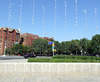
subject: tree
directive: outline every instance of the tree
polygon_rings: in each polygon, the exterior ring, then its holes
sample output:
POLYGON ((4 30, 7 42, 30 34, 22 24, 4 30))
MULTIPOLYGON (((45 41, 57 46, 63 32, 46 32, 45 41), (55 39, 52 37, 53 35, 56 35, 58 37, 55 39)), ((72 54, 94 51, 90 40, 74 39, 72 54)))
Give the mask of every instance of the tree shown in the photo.
POLYGON ((33 41, 34 52, 37 54, 46 54, 48 51, 48 41, 44 39, 40 38, 33 41))
POLYGON ((92 53, 95 54, 96 54, 100 55, 100 35, 98 34, 94 36, 93 35, 91 42, 92 53))
POLYGON ((6 53, 12 54, 16 54, 16 55, 20 54, 23 55, 29 52, 28 50, 30 49, 26 46, 21 45, 17 44, 16 45, 12 45, 14 46, 9 49, 6 49, 6 53))
POLYGON ((54 41, 55 45, 56 52, 54 53, 58 54, 62 53, 60 51, 60 44, 61 46, 60 42, 56 41, 55 42, 54 41))
POLYGON ((80 54, 80 47, 79 43, 80 41, 76 39, 77 40, 74 40, 70 41, 70 49, 72 54, 76 54, 76 55, 80 54))

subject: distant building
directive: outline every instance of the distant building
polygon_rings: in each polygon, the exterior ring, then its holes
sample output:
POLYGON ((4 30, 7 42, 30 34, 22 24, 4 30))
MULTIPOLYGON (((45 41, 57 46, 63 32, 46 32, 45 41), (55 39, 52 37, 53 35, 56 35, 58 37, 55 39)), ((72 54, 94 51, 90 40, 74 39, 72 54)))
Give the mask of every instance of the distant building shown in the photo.
MULTIPOLYGON (((33 45, 33 41, 36 39, 40 39, 39 38, 39 36, 37 35, 32 34, 28 33, 23 33, 25 34, 21 33, 20 34, 20 29, 14 29, 6 27, 1 27, 0 30, 0 55, 3 55, 6 47, 7 49, 11 48, 13 45, 14 44, 21 44, 22 43, 24 45, 33 45)), ((49 42, 53 40, 53 38, 45 37, 40 37, 41 38, 45 39, 49 42)))
POLYGON ((32 34, 28 33, 23 33, 25 34, 21 34, 21 38, 23 39, 23 45, 33 45, 33 41, 36 39, 39 39, 39 36, 37 35, 32 34))
POLYGON ((0 30, 0 55, 3 55, 4 53, 5 47, 9 49, 9 48, 13 46, 13 44, 17 42, 17 44, 20 40, 20 30, 18 30, 6 27, 1 27, 0 30))
POLYGON ((48 41, 48 42, 53 41, 53 38, 47 37, 40 37, 42 38, 48 41))

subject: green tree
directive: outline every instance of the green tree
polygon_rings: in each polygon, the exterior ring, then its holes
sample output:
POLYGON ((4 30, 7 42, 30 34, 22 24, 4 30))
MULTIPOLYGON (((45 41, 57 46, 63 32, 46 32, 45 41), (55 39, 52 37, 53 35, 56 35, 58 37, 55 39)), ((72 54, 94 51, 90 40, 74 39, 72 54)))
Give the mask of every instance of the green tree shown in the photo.
POLYGON ((56 41, 55 42, 54 41, 55 45, 56 52, 54 53, 58 54, 62 53, 60 51, 60 44, 61 46, 60 42, 56 41))
POLYGON ((70 49, 72 54, 76 54, 76 55, 80 54, 80 47, 79 43, 80 41, 76 39, 77 40, 74 40, 70 41, 70 49))
POLYGON ((48 51, 48 41, 42 38, 40 38, 33 41, 34 52, 37 54, 46 54, 48 51))
POLYGON ((98 34, 94 36, 93 35, 91 42, 92 53, 95 54, 96 54, 100 55, 100 35, 98 34))
POLYGON ((19 54, 23 55, 29 52, 28 50, 30 49, 26 46, 22 46, 24 45, 15 44, 17 45, 12 45, 14 46, 9 49, 6 49, 6 53, 18 55, 19 54))
POLYGON ((84 38, 80 40, 80 46, 82 53, 81 55, 89 54, 90 51, 88 50, 92 50, 89 48, 91 47, 90 42, 91 41, 85 38, 84 38))

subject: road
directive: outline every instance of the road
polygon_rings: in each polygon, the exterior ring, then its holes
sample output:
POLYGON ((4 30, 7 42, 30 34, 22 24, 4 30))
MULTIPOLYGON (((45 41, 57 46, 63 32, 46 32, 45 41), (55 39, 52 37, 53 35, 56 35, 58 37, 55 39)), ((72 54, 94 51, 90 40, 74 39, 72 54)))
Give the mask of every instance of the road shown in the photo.
POLYGON ((26 59, 22 56, 8 56, 8 55, 4 57, 2 56, 0 56, 0 60, 8 60, 21 59, 26 59))
POLYGON ((29 60, 27 59, 26 59, 22 56, 4 56, 6 57, 0 56, 0 63, 25 63, 29 60))
POLYGON ((10 60, 0 60, 0 63, 27 63, 28 59, 12 59, 10 60))

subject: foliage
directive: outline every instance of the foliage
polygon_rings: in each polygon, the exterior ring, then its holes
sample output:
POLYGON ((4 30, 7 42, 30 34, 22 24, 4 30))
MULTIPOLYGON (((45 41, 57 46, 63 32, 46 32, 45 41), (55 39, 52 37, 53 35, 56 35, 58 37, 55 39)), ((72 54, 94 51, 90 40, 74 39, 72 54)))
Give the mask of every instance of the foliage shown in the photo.
POLYGON ((55 56, 52 58, 30 58, 29 57, 28 62, 75 62, 73 63, 78 62, 89 62, 94 63, 92 62, 99 63, 100 63, 100 58, 99 57, 95 57, 83 56, 67 56, 61 55, 63 56, 55 56))
MULTIPOLYGON (((89 39, 85 38, 78 40, 77 39, 75 40, 61 42, 61 43, 57 41, 54 41, 55 45, 56 52, 54 53, 59 55, 63 54, 64 55, 74 55, 89 56, 95 56, 97 55, 95 54, 100 55, 100 35, 98 34, 94 36, 93 35, 92 40, 87 40, 89 39)), ((30 46, 14 45, 12 48, 8 49, 6 49, 6 52, 12 54, 16 54, 20 53, 21 54, 30 52, 34 52, 35 54, 42 55, 52 55, 52 45, 48 45, 48 41, 42 38, 38 38, 40 39, 37 39, 33 41, 33 45, 31 46, 30 46)))
POLYGON ((100 60, 100 57, 90 56, 77 56, 65 55, 57 55, 52 57, 54 58, 52 59, 75 59, 78 60, 76 59, 87 60, 100 60))
MULTIPOLYGON (((68 55, 72 54, 73 55, 91 56, 95 56, 96 54, 100 55, 100 35, 96 35, 92 37, 92 40, 87 40, 89 39, 85 38, 78 40, 77 39, 75 40, 61 42, 61 43, 57 41, 54 41, 55 45, 56 52, 54 53, 59 55, 63 54, 68 55)), ((52 54, 52 46, 48 45, 50 46, 46 45, 49 43, 45 40, 43 39, 38 39, 34 41, 33 44, 35 45, 33 45, 35 52, 35 53, 42 54, 52 54)))
POLYGON ((50 45, 48 45, 48 41, 42 38, 41 38, 34 40, 33 43, 34 52, 37 54, 51 54, 52 52, 52 46, 50 45))
POLYGON ((98 54, 100 55, 100 35, 96 34, 98 35, 93 36, 91 42, 91 47, 93 52, 91 53, 98 54))
POLYGON ((6 49, 6 53, 18 55, 19 54, 23 55, 29 52, 31 52, 31 51, 30 47, 17 44, 16 45, 12 45, 14 46, 9 49, 6 49))

